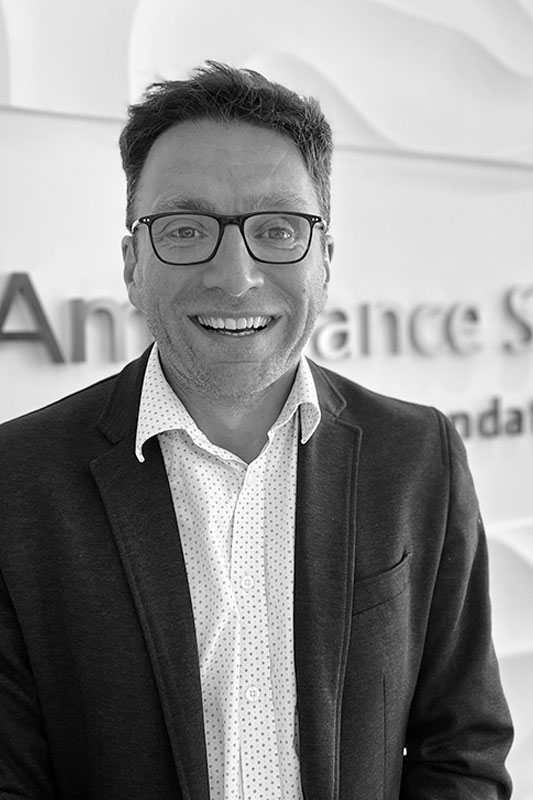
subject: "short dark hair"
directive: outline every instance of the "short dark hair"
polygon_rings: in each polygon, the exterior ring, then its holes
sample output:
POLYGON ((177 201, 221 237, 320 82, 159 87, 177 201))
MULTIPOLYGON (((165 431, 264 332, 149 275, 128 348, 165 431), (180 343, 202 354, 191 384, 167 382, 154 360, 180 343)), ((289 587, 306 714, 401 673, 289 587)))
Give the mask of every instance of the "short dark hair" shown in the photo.
POLYGON ((128 111, 129 119, 119 138, 122 160, 127 182, 127 227, 131 227, 134 217, 133 206, 141 172, 150 149, 157 137, 174 124, 192 120, 209 119, 222 122, 240 121, 271 129, 288 136, 299 148, 317 193, 321 212, 328 224, 330 215, 330 182, 332 143, 331 128, 315 99, 303 97, 279 84, 272 82, 256 71, 236 68, 208 60, 205 67, 198 68, 190 79, 181 81, 165 81, 154 83, 148 88, 141 103, 130 105, 128 111))

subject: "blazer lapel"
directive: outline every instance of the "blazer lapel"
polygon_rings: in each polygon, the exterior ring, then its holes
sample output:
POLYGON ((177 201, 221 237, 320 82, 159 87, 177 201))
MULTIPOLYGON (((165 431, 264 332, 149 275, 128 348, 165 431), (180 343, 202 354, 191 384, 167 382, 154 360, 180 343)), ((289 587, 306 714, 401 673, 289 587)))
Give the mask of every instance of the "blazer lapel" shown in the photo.
POLYGON ((355 504, 357 469, 361 432, 357 426, 341 417, 345 403, 323 374, 312 365, 322 411, 322 421, 309 442, 299 447, 295 555, 295 655, 297 684, 301 774, 304 796, 310 800, 333 800, 338 797, 340 721, 344 674, 350 633, 354 572, 355 532, 355 504))
MULTIPOLYGON (((136 417, 147 355, 121 374, 99 425, 113 445, 90 464, 107 511, 144 635, 158 687, 184 800, 208 800, 209 796, 198 658, 192 609, 184 560, 164 466, 157 441, 151 440, 144 446, 145 463, 138 463, 134 451, 136 417)), ((302 784, 305 797, 311 800, 336 800, 338 793, 340 718, 344 673, 349 639, 353 585, 355 537, 355 493, 360 431, 354 423, 341 417, 345 403, 321 370, 312 365, 322 410, 322 421, 308 443, 299 447, 295 555, 295 650, 302 784)))
POLYGON ((134 452, 136 414, 146 359, 142 359, 142 364, 137 366, 138 374, 122 375, 101 421, 101 428, 113 442, 111 449, 90 464, 106 509, 142 628, 160 695, 166 724, 184 800, 208 800, 209 796, 199 668, 192 608, 184 560, 163 460, 156 439, 149 440, 144 447, 145 463, 139 463, 134 452))

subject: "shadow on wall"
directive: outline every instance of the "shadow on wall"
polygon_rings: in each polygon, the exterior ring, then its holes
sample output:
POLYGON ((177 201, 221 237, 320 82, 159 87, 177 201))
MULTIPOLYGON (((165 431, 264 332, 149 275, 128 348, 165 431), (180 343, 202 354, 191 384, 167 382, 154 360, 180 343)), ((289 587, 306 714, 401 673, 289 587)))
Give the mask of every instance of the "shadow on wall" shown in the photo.
POLYGON ((184 7, 176 0, 139 0, 132 26, 130 44, 130 95, 137 99, 147 84, 162 77, 183 78, 206 57, 260 70, 273 79, 288 83, 298 92, 317 95, 331 120, 337 143, 358 147, 372 146, 377 135, 380 144, 392 143, 391 149, 461 157, 517 161, 533 159, 533 7, 529 13, 518 0, 471 0, 466 11, 444 0, 433 0, 430 10, 425 0, 331 0, 328 6, 329 28, 325 34, 323 8, 318 4, 270 0, 270 19, 283 19, 283 26, 259 25, 257 8, 238 0, 228 5, 207 0, 210 25, 206 28, 203 17, 192 15, 186 19, 187 38, 181 37, 179 51, 174 45, 184 26, 184 7))
POLYGON ((95 117, 120 118, 125 116, 128 99, 128 51, 132 21, 136 6, 136 0, 92 0, 88 2, 44 2, 40 0, 0 0, 0 12, 6 44, 4 48, 0 30, 0 53, 5 53, 9 60, 9 70, 4 70, 0 63, 0 75, 8 76, 7 101, 15 107, 44 111, 95 117))
POLYGON ((374 147, 461 157, 533 161, 533 1, 529 0, 473 0, 459 5, 443 0, 359 0, 331 0, 328 6, 328 29, 325 33, 323 6, 302 1, 270 0, 269 19, 283 19, 283 25, 263 25, 262 10, 243 0, 206 0, 203 15, 188 11, 189 6, 179 0, 94 0, 90 3, 44 3, 40 0, 0 0, 0 101, 27 108, 63 113, 123 118, 129 99, 137 99, 149 83, 162 77, 183 77, 208 58, 260 69, 274 79, 289 82, 298 91, 317 94, 331 120, 337 142, 354 147, 374 147), (205 25, 206 12, 211 24, 205 25))

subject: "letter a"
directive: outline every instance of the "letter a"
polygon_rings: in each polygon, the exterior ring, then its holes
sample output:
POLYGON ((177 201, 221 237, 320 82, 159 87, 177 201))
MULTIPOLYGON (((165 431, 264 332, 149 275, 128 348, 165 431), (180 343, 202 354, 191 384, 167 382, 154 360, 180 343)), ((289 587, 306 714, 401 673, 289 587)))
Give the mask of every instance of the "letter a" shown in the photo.
POLYGON ((65 359, 63 355, 44 311, 29 277, 28 273, 12 273, 8 280, 6 291, 0 303, 0 342, 5 341, 34 341, 41 342, 46 346, 52 360, 57 363, 64 363, 65 359), (7 316, 18 294, 22 296, 36 324, 36 330, 18 331, 11 331, 7 332, 3 330, 7 316))

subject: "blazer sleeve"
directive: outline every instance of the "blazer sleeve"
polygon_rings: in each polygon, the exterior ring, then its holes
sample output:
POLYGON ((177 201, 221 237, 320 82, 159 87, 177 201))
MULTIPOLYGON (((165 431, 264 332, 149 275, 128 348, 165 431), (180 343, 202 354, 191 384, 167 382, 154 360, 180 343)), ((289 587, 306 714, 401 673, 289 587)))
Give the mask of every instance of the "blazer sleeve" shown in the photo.
POLYGON ((511 794, 511 782, 504 763, 512 741, 512 724, 502 688, 491 636, 491 617, 488 590, 488 565, 486 539, 463 444, 451 423, 439 414, 449 477, 448 512, 445 537, 432 596, 422 661, 408 722, 401 795, 401 800, 453 800, 507 800, 511 794))
POLYGON ((0 800, 52 800, 56 796, 50 777, 48 750, 44 734, 42 717, 30 665, 16 613, 8 593, 4 578, 0 572, 0 800))

